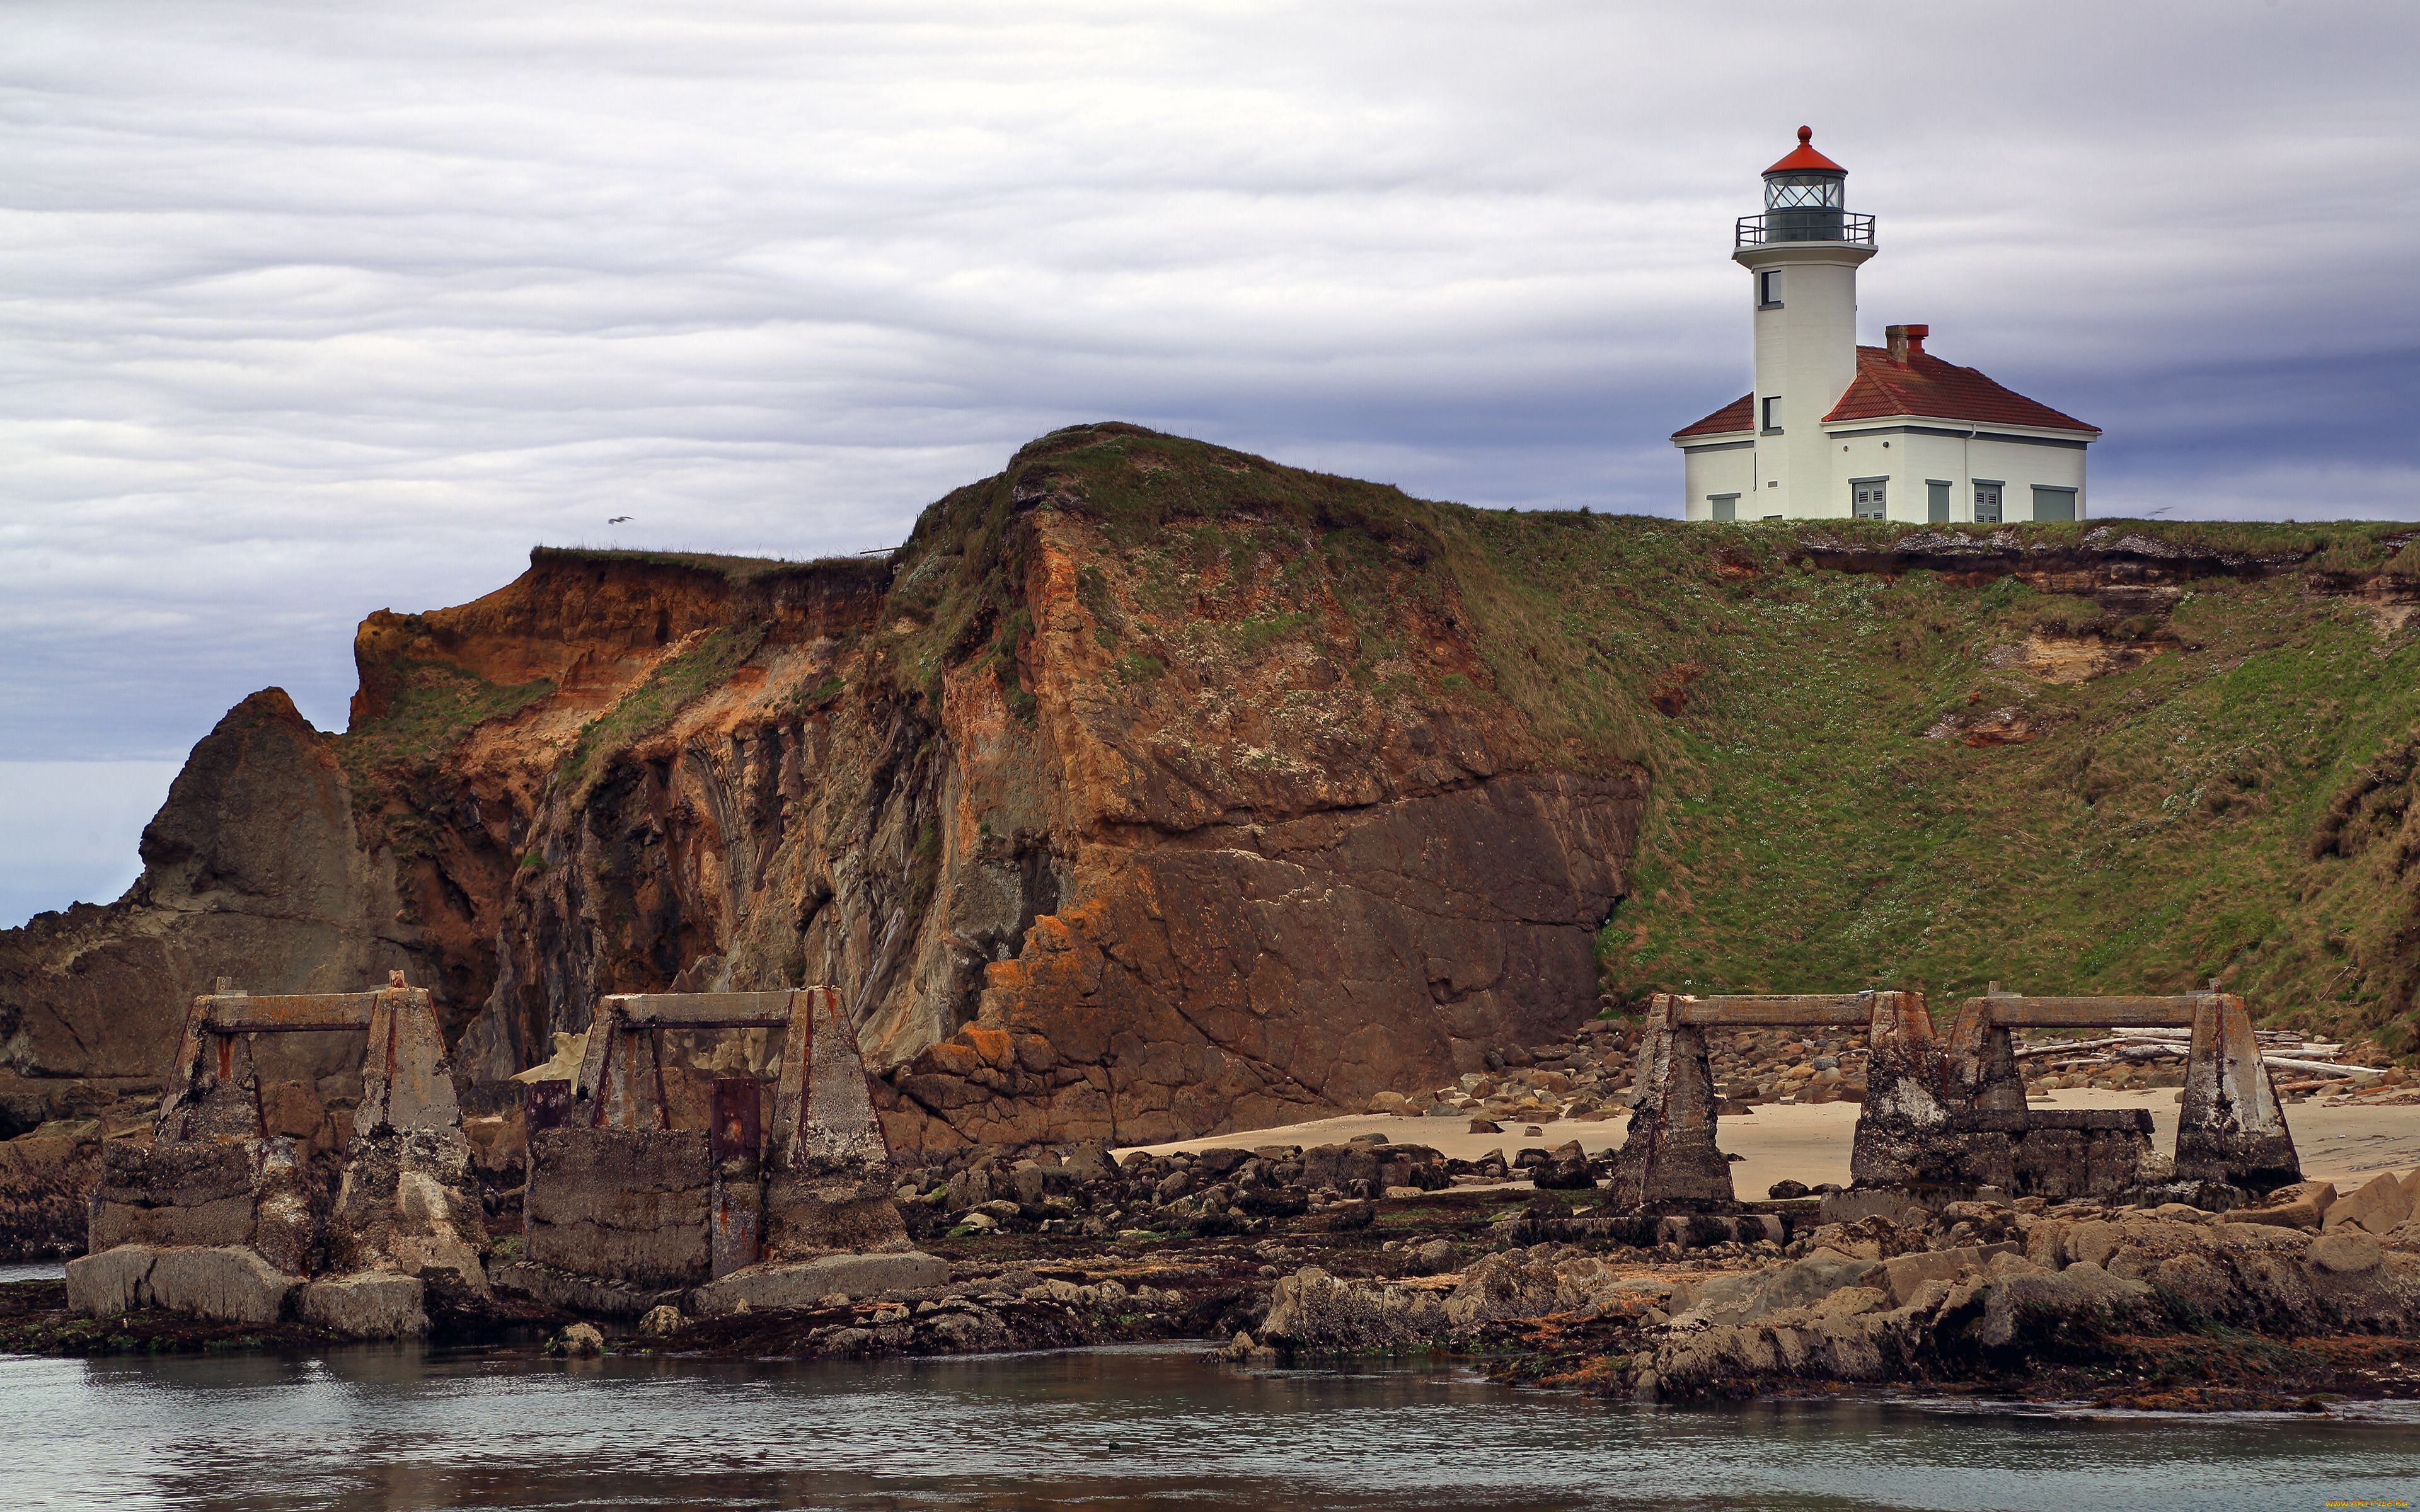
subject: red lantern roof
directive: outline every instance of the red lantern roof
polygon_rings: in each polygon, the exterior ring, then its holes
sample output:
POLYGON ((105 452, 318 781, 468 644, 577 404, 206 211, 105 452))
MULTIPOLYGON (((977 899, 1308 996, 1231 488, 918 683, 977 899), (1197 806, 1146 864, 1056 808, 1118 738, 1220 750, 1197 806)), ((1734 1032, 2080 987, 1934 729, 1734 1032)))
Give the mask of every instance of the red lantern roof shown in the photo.
POLYGON ((1845 173, 1845 170, 1811 147, 1811 128, 1802 125, 1798 130, 1799 146, 1789 154, 1767 169, 1765 173, 1806 171, 1821 171, 1845 173))

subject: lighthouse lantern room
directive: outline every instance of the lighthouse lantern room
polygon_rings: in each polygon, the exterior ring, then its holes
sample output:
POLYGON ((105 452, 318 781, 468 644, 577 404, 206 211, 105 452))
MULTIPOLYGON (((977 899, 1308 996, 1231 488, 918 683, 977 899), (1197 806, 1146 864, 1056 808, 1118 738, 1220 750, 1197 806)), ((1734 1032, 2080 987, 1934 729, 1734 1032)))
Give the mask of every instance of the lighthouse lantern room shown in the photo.
POLYGON ((1750 276, 1753 389, 1750 393, 1672 435, 1684 461, 1684 513, 1691 519, 1856 517, 1938 523, 2074 519, 2084 517, 2084 449, 2101 431, 1925 351, 1928 325, 1888 326, 1884 347, 1857 346, 1856 270, 1876 253, 1874 217, 1847 209, 1844 169, 1812 147, 1810 128, 1800 127, 1797 147, 1764 172, 1764 210, 1737 221, 1732 257, 1750 276))

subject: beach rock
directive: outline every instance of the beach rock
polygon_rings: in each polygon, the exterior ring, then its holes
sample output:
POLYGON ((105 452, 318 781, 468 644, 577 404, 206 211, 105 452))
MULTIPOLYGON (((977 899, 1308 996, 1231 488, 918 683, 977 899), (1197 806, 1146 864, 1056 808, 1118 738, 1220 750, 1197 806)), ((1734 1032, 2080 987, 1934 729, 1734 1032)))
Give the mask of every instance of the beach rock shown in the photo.
POLYGON ((662 1337, 677 1332, 684 1322, 683 1316, 677 1308, 670 1305, 659 1305, 649 1310, 639 1321, 638 1332, 644 1337, 662 1337))
POLYGON ((2320 1227, 2326 1232, 2348 1227, 2357 1227, 2378 1237, 2390 1234, 2412 1215, 2413 1199, 2404 1183, 2393 1175, 2381 1174, 2351 1193, 2339 1197, 2326 1210, 2320 1227))
POLYGON ((1821 1249, 1796 1261, 1714 1278, 1698 1286, 1694 1304, 1675 1321, 1731 1325, 1754 1321, 1769 1313, 1817 1302, 1841 1288, 1857 1285, 1877 1270, 1875 1262, 1821 1249))
POLYGON ((2376 1238, 2361 1228, 2348 1228, 2323 1234, 2312 1242, 2308 1253, 2309 1263, 2331 1275, 2358 1275, 2378 1270, 2383 1262, 2385 1252, 2376 1238))
POLYGON ((578 1321, 564 1328, 548 1344, 548 1352, 572 1358, 594 1357, 601 1355, 605 1349, 604 1337, 595 1325, 578 1321))
POLYGON ((2078 1262, 2057 1271, 2047 1270, 2017 1254, 2004 1254, 1993 1260, 1974 1290, 1982 1306, 1981 1317, 1969 1326, 1969 1335, 1985 1348, 2005 1348, 2019 1342, 2020 1336, 2041 1337, 2076 1325, 2105 1329, 2121 1328, 2153 1312, 2153 1288, 2140 1281, 2114 1276, 2093 1263, 2078 1262))

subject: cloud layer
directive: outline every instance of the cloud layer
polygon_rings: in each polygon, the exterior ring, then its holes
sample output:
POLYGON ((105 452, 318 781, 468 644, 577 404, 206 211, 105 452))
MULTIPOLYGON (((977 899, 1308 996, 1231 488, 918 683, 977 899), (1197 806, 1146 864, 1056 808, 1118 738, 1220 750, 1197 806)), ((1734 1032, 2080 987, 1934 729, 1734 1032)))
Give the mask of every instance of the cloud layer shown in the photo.
POLYGON ((323 725, 342 722, 352 624, 368 609, 458 603, 505 581, 540 540, 811 555, 894 542, 921 505, 1060 424, 1123 417, 1466 501, 1675 512, 1679 469, 1664 436, 1745 388, 1745 281, 1727 259, 1729 227, 1802 120, 1851 171, 1852 206, 1879 214, 1885 251, 1863 276, 1869 321, 1930 320, 1934 349, 2107 427, 2093 462, 2101 513, 2420 516, 2413 414, 2420 317, 2407 269, 2420 162, 2405 70, 2420 35, 2408 5, 1608 7, 1594 3, 1237 5, 302 4, 21 0, 0 21, 1 214, 0 760, 177 757, 243 693, 280 683, 323 725))

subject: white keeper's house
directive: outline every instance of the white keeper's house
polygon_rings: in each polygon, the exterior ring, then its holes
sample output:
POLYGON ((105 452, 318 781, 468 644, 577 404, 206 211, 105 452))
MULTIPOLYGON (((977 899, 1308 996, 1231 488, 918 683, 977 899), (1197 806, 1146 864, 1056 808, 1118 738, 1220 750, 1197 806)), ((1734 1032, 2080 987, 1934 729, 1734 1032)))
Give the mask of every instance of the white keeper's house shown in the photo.
POLYGON ((1811 130, 1801 127, 1797 148, 1763 173, 1765 212, 1737 221, 1733 259, 1750 274, 1754 387, 1749 393, 1671 436, 1684 458, 1685 516, 1692 520, 1854 517, 1935 523, 2073 520, 2086 515, 2086 448, 2102 431, 1925 350, 1928 325, 1888 325, 1884 347, 1859 347, 1855 338, 1857 269, 1875 254, 1874 219, 1845 209, 1845 171, 1811 147, 1811 130))

